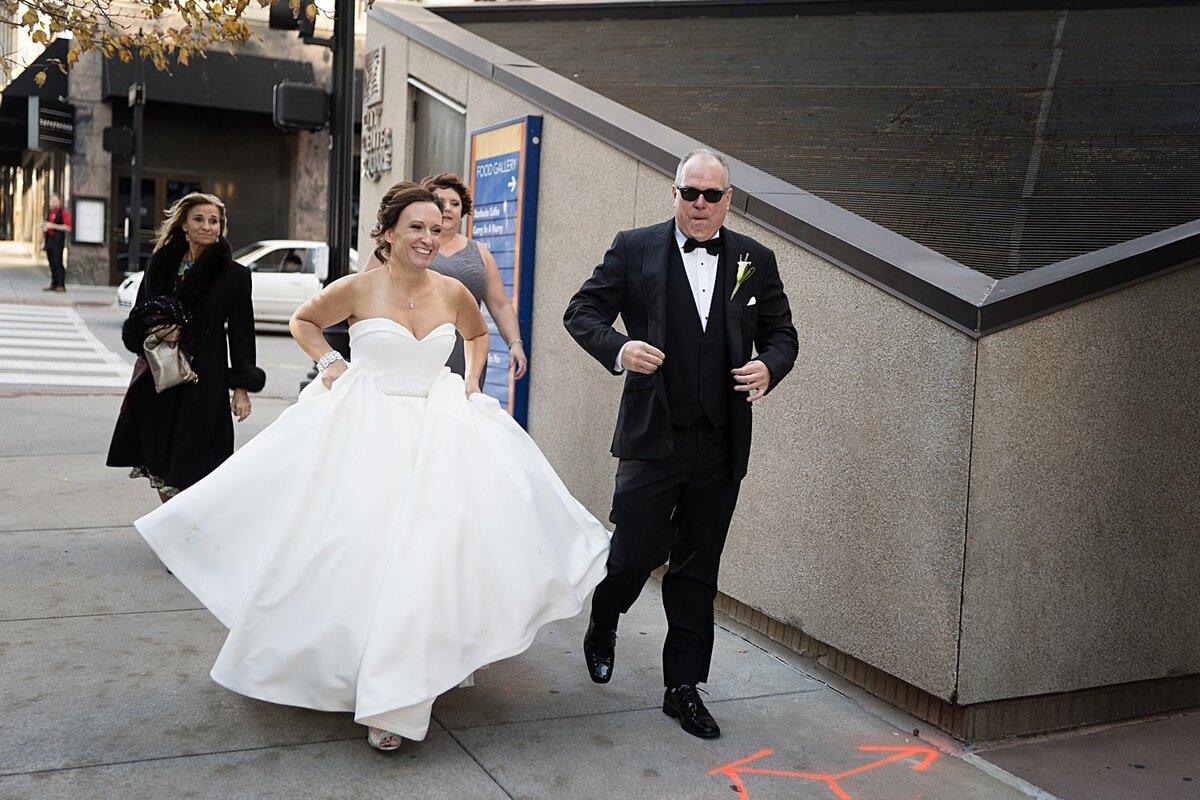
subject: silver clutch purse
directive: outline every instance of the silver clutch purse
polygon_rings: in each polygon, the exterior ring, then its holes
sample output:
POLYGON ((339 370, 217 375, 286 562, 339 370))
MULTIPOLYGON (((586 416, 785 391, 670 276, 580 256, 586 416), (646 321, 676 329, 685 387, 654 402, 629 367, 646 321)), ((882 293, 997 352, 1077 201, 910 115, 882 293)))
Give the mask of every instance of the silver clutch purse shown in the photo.
POLYGON ((191 366, 190 360, 179 342, 167 342, 152 334, 145 339, 143 344, 144 354, 152 375, 156 392, 160 394, 166 390, 184 383, 198 383, 199 377, 191 366))

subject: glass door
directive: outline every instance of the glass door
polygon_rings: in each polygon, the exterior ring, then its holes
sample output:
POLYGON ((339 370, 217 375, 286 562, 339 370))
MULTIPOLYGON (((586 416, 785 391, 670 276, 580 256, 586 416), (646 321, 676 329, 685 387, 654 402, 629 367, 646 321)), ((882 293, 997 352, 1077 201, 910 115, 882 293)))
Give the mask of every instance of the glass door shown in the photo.
POLYGON ((130 266, 128 261, 129 243, 134 233, 131 229, 131 196, 132 180, 128 175, 117 177, 117 193, 112 220, 113 229, 110 238, 114 248, 115 270, 118 275, 133 271, 138 271, 143 268, 153 247, 154 224, 156 219, 155 196, 155 178, 143 177, 141 181, 140 212, 140 222, 138 233, 140 237, 139 260, 141 264, 130 266))
POLYGON ((202 183, 193 180, 169 179, 164 179, 164 195, 162 205, 163 214, 177 201, 184 196, 193 192, 203 192, 204 188, 202 183))
POLYGON ((118 283, 126 272, 144 268, 154 247, 155 235, 169 208, 179 199, 191 192, 204 190, 204 183, 193 178, 154 174, 144 175, 141 181, 139 240, 139 264, 130 268, 128 256, 130 238, 132 234, 127 224, 130 214, 131 175, 118 173, 114 177, 114 210, 110 234, 112 267, 109 275, 118 283))

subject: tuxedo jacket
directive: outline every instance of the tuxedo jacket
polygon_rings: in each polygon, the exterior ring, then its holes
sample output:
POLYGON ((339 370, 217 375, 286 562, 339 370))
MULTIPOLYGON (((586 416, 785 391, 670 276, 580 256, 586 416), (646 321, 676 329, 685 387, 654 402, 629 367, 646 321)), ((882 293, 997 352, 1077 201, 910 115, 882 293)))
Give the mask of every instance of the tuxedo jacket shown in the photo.
MULTIPOLYGON (((667 271, 672 262, 672 248, 677 248, 674 219, 663 223, 618 233, 601 263, 568 304, 563 323, 574 339, 614 375, 618 351, 629 340, 641 340, 665 352, 664 364, 652 376, 627 371, 612 447, 613 455, 623 459, 654 460, 670 455, 673 445, 672 423, 662 371, 671 369, 671 354, 665 346, 668 313, 696 313, 695 308, 667 309, 667 271), (618 315, 622 318, 628 336, 611 327, 618 315)), ((723 313, 730 360, 736 368, 756 357, 769 367, 771 378, 768 393, 791 369, 797 356, 798 341, 773 251, 752 239, 722 228, 723 286, 715 286, 711 314, 723 313), (734 293, 739 261, 747 256, 755 271, 734 293)), ((752 406, 740 392, 730 394, 730 418, 734 478, 740 480, 746 474, 751 440, 752 406)))

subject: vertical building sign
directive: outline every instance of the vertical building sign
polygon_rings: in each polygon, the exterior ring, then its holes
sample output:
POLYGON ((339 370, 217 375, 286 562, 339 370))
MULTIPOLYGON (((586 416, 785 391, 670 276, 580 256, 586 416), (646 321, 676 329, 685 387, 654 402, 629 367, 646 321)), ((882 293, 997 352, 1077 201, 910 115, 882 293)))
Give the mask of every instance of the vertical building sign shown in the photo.
POLYGON ((363 105, 360 147, 361 175, 377 181, 382 175, 391 172, 393 151, 392 130, 383 123, 383 58, 384 52, 383 47, 367 52, 364 59, 363 80, 363 105))
MULTIPOLYGON (((531 324, 534 253, 542 117, 527 116, 470 132, 470 185, 473 201, 473 210, 469 223, 470 236, 486 246, 496 260, 506 291, 513 300, 526 353, 532 358, 531 324)), ((522 426, 526 426, 529 376, 516 382, 509 367, 508 348, 485 306, 484 313, 489 327, 491 343, 484 392, 497 399, 522 426)))

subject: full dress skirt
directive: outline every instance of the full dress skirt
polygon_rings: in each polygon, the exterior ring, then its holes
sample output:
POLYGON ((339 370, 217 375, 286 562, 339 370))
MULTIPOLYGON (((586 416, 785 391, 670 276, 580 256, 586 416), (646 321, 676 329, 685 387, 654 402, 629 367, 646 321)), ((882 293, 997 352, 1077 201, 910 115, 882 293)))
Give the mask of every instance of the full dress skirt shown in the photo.
POLYGON ((375 318, 350 326, 354 361, 329 391, 315 380, 281 416, 209 476, 134 523, 164 563, 230 631, 210 675, 220 684, 242 694, 271 702, 329 711, 353 711, 356 721, 418 740, 426 735, 434 698, 464 681, 475 669, 525 651, 543 624, 579 613, 585 597, 604 576, 610 534, 568 491, 531 439, 491 397, 465 394, 463 380, 442 366, 454 341, 454 327, 445 323, 420 339, 394 320, 375 318))

